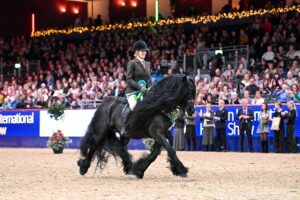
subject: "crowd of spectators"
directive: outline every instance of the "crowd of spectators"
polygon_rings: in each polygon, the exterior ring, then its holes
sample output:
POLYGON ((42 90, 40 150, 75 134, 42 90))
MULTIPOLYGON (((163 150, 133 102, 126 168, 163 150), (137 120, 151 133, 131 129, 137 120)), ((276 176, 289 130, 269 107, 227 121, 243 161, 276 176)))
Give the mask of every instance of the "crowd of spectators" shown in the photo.
MULTIPOLYGON (((200 105, 208 103, 215 104, 220 99, 224 100, 226 104, 239 104, 239 98, 247 98, 249 104, 260 104, 266 101, 289 101, 300 102, 300 66, 299 62, 300 54, 300 13, 293 12, 252 18, 251 24, 218 27, 202 25, 196 25, 191 28, 184 25, 157 26, 155 30, 146 28, 124 31, 116 31, 95 32, 80 38, 59 37, 35 38, 27 39, 23 37, 14 38, 9 41, 0 38, 0 66, 4 67, 7 62, 20 62, 22 67, 28 66, 31 60, 40 60, 40 69, 35 72, 28 73, 23 76, 15 76, 9 77, 1 73, 0 94, 1 109, 30 108, 47 108, 53 101, 58 101, 71 108, 81 108, 84 103, 91 101, 100 101, 105 97, 111 95, 121 97, 126 86, 126 65, 133 55, 131 47, 134 42, 140 39, 145 40, 150 48, 148 59, 152 67, 152 75, 154 82, 172 73, 185 73, 182 66, 184 54, 193 55, 203 48, 220 47, 231 45, 249 45, 250 57, 248 62, 244 57, 240 58, 238 68, 234 69, 231 63, 212 64, 209 69, 210 77, 201 79, 199 75, 194 76, 197 89, 196 103, 200 105)), ((207 67, 202 64, 201 68, 207 67)))

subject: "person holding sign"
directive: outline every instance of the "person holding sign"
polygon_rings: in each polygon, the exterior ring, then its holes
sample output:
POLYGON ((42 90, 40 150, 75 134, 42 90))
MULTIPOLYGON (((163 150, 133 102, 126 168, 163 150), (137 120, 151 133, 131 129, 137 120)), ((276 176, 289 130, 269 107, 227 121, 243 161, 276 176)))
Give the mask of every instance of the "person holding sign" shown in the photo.
POLYGON ((272 120, 272 124, 271 129, 274 130, 274 140, 275 152, 278 153, 284 153, 284 121, 285 113, 282 108, 282 104, 279 102, 275 104, 275 111, 274 116, 272 120))
POLYGON ((248 140, 248 144, 249 150, 250 152, 254 152, 253 145, 252 137, 251 133, 252 125, 252 121, 254 118, 254 116, 253 111, 248 108, 248 103, 247 99, 243 99, 242 102, 242 108, 238 110, 238 113, 237 118, 239 121, 240 147, 240 151, 243 152, 244 150, 244 133, 246 132, 248 140))
POLYGON ((203 127, 204 133, 202 141, 202 143, 205 147, 205 150, 208 151, 214 151, 214 127, 215 127, 213 119, 214 119, 214 113, 211 109, 211 104, 207 103, 209 104, 206 104, 206 111, 203 115, 202 113, 199 114, 200 118, 203 122, 203 127))

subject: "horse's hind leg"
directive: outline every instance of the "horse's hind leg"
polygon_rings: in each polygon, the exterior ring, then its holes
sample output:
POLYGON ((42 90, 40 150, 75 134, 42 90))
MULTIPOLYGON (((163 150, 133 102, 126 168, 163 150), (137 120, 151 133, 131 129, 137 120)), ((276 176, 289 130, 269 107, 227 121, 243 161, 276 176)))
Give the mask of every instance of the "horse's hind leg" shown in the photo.
POLYGON ((123 137, 121 141, 115 137, 113 133, 112 132, 111 137, 107 138, 105 145, 105 148, 112 154, 116 156, 119 156, 122 160, 123 170, 125 174, 128 174, 132 167, 132 163, 131 156, 128 151, 127 145, 129 140, 124 138, 123 137))
POLYGON ((130 172, 132 174, 138 177, 139 178, 143 178, 144 174, 144 173, 150 165, 151 163, 155 161, 158 155, 160 154, 161 150, 161 146, 159 143, 155 142, 152 148, 151 153, 146 155, 141 158, 136 162, 134 163, 130 172))

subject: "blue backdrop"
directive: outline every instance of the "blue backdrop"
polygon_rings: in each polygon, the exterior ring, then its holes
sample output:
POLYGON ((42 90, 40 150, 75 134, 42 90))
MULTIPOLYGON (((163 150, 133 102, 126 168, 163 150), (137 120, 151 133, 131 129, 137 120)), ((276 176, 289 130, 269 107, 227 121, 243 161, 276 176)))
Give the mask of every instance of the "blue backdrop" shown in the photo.
MULTIPOLYGON (((242 106, 225 106, 228 111, 227 130, 227 136, 232 137, 238 137, 239 135, 239 129, 238 125, 239 123, 237 119, 236 121, 238 109, 242 108, 240 107, 242 106)), ((258 125, 258 116, 260 112, 261 108, 261 106, 249 106, 249 110, 250 108, 254 113, 254 118, 252 130, 253 137, 259 137, 259 136, 256 132, 258 125)), ((198 114, 206 111, 205 107, 201 106, 198 107, 196 107, 197 116, 196 121, 196 130, 197 136, 201 136, 203 135, 202 124, 198 114)), ((300 106, 297 106, 297 115, 295 131, 295 135, 296 137, 300 137, 300 120, 299 116, 300 112, 300 106)), ((274 111, 274 105, 269 105, 269 110, 273 117, 274 111)), ((214 106, 212 106, 212 110, 216 111, 215 110, 219 109, 218 107, 214 106)), ((271 131, 269 136, 273 137, 274 133, 275 132, 271 131)), ((284 104, 283 109, 283 110, 287 110, 287 108, 284 104)), ((271 122, 269 122, 270 127, 271 126, 271 122)))
POLYGON ((0 135, 5 136, 34 136, 39 137, 40 121, 40 112, 38 111, 29 111, 16 110, 12 111, 8 111, 2 112, 0 114, 0 135))
MULTIPOLYGON (((23 110, 16 110, 14 111, 0 111, 0 147, 46 147, 48 137, 40 137, 40 127, 43 123, 40 119, 40 112, 36 110, 31 111, 23 110)), ((229 112, 227 124, 227 135, 228 151, 239 151, 239 135, 238 122, 236 119, 237 111, 241 106, 226 106, 229 112)), ((254 118, 252 130, 254 149, 256 151, 261 151, 261 147, 259 135, 256 132, 258 124, 258 116, 261 106, 250 106, 248 107, 254 111, 255 120, 254 118)), ((196 122, 197 144, 196 149, 201 151, 202 147, 201 143, 203 132, 202 127, 202 123, 197 115, 196 122)), ((295 131, 298 153, 300 150, 300 106, 298 103, 297 108, 297 118, 295 131)), ((143 140, 131 140, 129 144, 129 149, 144 149, 143 140)), ((78 148, 80 143, 80 137, 71 137, 73 142, 67 146, 70 148, 78 148)), ((273 144, 273 131, 271 131, 269 135, 269 146, 270 151, 274 151, 273 144)), ((196 109, 197 114, 205 112, 205 106, 197 106, 196 109)), ((274 105, 269 105, 270 113, 274 113, 274 105)), ((248 150, 247 140, 245 136, 245 150, 248 150)), ((286 106, 282 106, 284 110, 287 110, 286 106)), ((213 111, 219 108, 217 107, 213 107, 213 111)))

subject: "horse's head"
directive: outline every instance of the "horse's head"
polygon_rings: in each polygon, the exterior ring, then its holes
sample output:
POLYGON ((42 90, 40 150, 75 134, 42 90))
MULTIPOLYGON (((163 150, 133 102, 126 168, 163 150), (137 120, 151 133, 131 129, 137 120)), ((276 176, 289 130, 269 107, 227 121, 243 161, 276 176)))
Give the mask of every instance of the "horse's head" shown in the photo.
POLYGON ((190 116, 191 116, 195 113, 194 102, 195 97, 196 89, 194 82, 191 78, 189 78, 186 76, 184 76, 183 79, 183 81, 186 87, 184 89, 188 92, 186 92, 181 105, 182 110, 183 110, 190 116))

